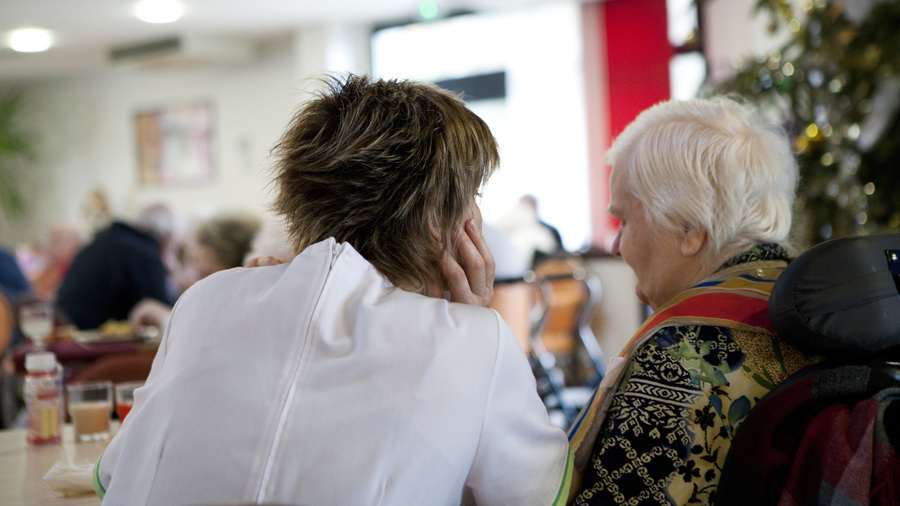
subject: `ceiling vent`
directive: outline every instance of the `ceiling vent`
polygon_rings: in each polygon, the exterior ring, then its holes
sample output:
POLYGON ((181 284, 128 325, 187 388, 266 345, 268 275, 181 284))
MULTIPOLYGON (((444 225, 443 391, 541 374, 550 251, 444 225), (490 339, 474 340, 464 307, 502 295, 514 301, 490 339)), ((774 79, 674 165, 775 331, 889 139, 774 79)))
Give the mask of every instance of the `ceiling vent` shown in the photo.
POLYGON ((208 36, 179 36, 133 45, 112 48, 109 53, 110 61, 117 64, 129 64, 143 66, 174 67, 184 67, 215 64, 233 64, 249 62, 253 57, 255 52, 252 44, 246 41, 232 38, 208 36))

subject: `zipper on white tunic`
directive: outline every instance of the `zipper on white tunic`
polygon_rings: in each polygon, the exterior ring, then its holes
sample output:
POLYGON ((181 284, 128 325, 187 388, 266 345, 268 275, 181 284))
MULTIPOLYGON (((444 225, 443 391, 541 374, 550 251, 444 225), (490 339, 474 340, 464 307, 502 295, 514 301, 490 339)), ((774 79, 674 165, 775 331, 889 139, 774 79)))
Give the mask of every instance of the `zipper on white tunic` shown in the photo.
MULTIPOLYGON (((339 255, 340 255, 342 248, 343 243, 335 243, 332 248, 331 268, 333 268, 339 255)), ((327 276, 326 279, 327 281, 327 276)))
MULTIPOLYGON (((256 493, 256 502, 263 502, 267 500, 264 492, 270 477, 274 463, 276 451, 284 429, 288 412, 296 391, 298 378, 302 371, 300 366, 308 352, 302 351, 297 359, 292 374, 287 394, 284 398, 279 418, 266 459, 256 493)), ((328 270, 324 277, 318 293, 318 297, 322 295, 329 280, 331 273, 342 250, 342 243, 334 243, 331 251, 332 255, 328 270)), ((319 301, 318 298, 309 315, 311 319, 317 312, 319 301)), ((305 342, 309 345, 309 329, 312 323, 310 319, 307 326, 305 342)))

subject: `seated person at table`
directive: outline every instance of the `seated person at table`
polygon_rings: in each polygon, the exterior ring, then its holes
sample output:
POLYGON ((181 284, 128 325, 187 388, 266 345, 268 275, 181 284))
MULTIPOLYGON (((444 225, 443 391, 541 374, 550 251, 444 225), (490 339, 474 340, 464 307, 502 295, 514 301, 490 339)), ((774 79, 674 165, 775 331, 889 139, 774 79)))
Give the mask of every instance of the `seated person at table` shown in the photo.
POLYGON ((42 299, 50 301, 55 300, 57 288, 64 278, 75 256, 82 247, 82 240, 75 226, 67 221, 61 220, 50 226, 46 245, 42 249, 43 265, 40 271, 35 274, 31 281, 36 295, 42 299))
MULTIPOLYGON (((32 293, 31 287, 14 254, 10 251, 0 247, 0 293, 4 298, 6 310, 10 316, 11 324, 15 320, 14 316, 17 305, 21 298, 32 293)), ((15 326, 11 325, 9 331, 9 340, 6 344, 19 344, 22 339, 15 326)), ((5 345, 0 350, 0 358, 5 352, 5 345)))
POLYGON ((635 504, 712 504, 720 474, 733 435, 757 400, 789 375, 814 361, 775 336, 767 311, 770 289, 789 259, 786 251, 798 176, 797 165, 784 132, 753 108, 729 99, 720 99, 664 102, 645 111, 617 138, 607 155, 611 166, 609 211, 622 222, 611 251, 624 259, 637 275, 636 297, 654 310, 622 352, 611 360, 605 378, 569 432, 584 487, 575 503, 583 506, 627 502, 635 504))
POLYGON ((189 246, 191 261, 199 280, 219 271, 242 266, 245 258, 251 248, 254 238, 262 225, 259 220, 249 215, 235 214, 223 214, 209 219, 200 224, 195 231, 192 242, 189 246))
POLYGON ((107 504, 210 504, 233 503, 312 504, 488 504, 547 505, 567 498, 569 454, 564 433, 550 423, 526 359, 511 331, 490 305, 494 262, 480 232, 481 216, 474 198, 499 161, 497 147, 489 129, 458 97, 432 85, 406 81, 385 81, 350 75, 346 80, 331 77, 329 88, 299 110, 275 150, 275 209, 286 221, 297 255, 289 264, 222 271, 199 281, 182 295, 175 306, 146 386, 136 391, 134 408, 95 467, 96 488, 107 504))
POLYGON ((121 221, 115 221, 106 229, 100 232, 76 255, 57 292, 57 307, 70 322, 81 329, 95 329, 110 320, 120 321, 127 319, 130 310, 141 300, 149 297, 165 303, 172 303, 167 276, 161 253, 171 236, 175 219, 167 207, 156 204, 143 208, 133 226, 121 221))
MULTIPOLYGON (((213 217, 201 223, 194 232, 191 241, 186 245, 189 257, 188 268, 189 272, 189 285, 211 274, 223 270, 242 266, 244 259, 250 250, 254 239, 261 225, 259 220, 249 215, 227 213, 213 217)), ((130 312, 128 319, 133 329, 147 325, 162 327, 166 325, 172 309, 171 305, 152 298, 147 298, 138 303, 130 312)))

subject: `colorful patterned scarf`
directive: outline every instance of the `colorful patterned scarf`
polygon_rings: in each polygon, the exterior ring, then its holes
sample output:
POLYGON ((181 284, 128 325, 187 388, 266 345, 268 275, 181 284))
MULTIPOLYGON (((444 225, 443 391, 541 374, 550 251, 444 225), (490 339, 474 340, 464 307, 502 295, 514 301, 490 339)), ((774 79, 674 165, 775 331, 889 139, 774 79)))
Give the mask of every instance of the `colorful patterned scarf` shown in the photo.
MULTIPOLYGON (((662 328, 671 326, 692 325, 712 325, 744 330, 774 334, 768 314, 768 299, 775 281, 787 264, 785 260, 777 259, 780 255, 761 255, 751 264, 740 262, 729 262, 708 279, 676 296, 644 322, 619 356, 610 359, 605 376, 586 406, 578 416, 569 431, 570 446, 575 454, 575 468, 582 472, 590 461, 591 452, 614 396, 629 364, 633 359, 638 349, 662 328)), ((779 254, 784 252, 778 247, 779 254)))

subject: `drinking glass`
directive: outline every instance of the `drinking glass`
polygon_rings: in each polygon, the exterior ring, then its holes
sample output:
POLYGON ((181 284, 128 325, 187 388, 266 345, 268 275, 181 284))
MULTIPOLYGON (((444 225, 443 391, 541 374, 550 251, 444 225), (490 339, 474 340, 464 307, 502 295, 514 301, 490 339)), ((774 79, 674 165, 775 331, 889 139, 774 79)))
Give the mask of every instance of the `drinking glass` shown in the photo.
POLYGON ((109 381, 87 381, 71 383, 66 386, 68 406, 68 411, 73 425, 76 441, 95 441, 109 438, 110 420, 113 409, 113 383, 109 381))
POLYGON ((44 349, 44 342, 46 338, 53 330, 53 307, 49 302, 31 300, 22 302, 19 307, 18 313, 19 319, 19 327, 23 334, 31 340, 36 350, 40 351, 44 349))
POLYGON ((138 381, 134 382, 123 382, 115 384, 115 409, 121 423, 130 411, 133 404, 134 396, 134 391, 138 388, 144 385, 144 381, 138 381))

